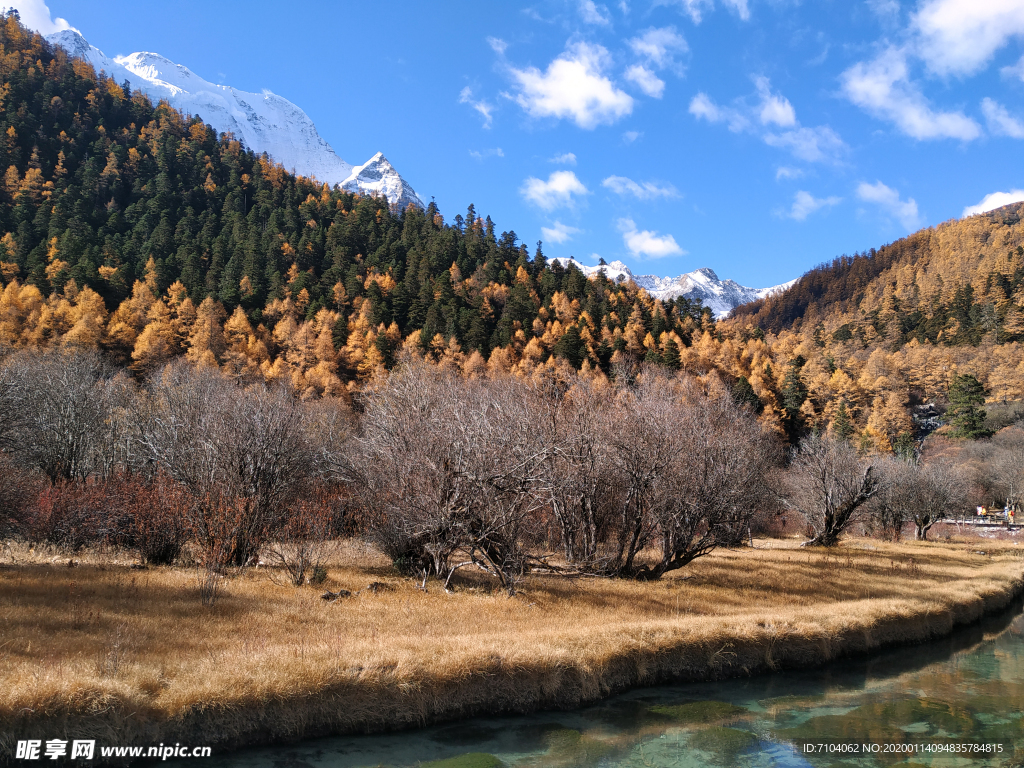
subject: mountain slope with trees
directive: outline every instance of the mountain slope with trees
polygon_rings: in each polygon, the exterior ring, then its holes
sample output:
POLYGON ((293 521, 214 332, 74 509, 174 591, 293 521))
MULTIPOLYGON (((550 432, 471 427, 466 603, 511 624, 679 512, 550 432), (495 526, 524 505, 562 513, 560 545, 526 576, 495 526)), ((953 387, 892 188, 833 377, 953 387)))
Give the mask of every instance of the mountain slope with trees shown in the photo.
POLYGON ((95 348, 142 378, 178 357, 221 369, 242 380, 284 381, 304 397, 346 395, 379 377, 404 358, 424 358, 472 377, 487 371, 532 376, 538 372, 574 369, 594 378, 634 377, 643 363, 719 379, 768 426, 792 441, 817 428, 855 437, 864 450, 890 450, 915 438, 912 407, 934 401, 941 411, 955 376, 973 375, 989 401, 1024 399, 1021 343, 1024 338, 1024 235, 1019 206, 925 230, 889 246, 814 269, 787 291, 741 308, 729 320, 717 322, 700 302, 658 300, 630 281, 610 281, 546 259, 539 243, 532 250, 472 207, 448 223, 437 207, 394 209, 382 197, 360 196, 294 175, 202 122, 121 85, 25 29, 13 13, 0 26, 0 159, 0 346, 95 348))

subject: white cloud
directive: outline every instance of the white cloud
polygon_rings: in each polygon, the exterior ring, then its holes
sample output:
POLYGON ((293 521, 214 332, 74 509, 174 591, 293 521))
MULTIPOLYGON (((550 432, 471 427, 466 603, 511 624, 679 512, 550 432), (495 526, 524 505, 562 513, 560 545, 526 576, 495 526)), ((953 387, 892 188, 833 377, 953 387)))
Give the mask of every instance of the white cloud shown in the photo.
POLYGON ((834 161, 845 152, 847 147, 838 134, 828 126, 819 126, 814 128, 801 127, 779 133, 768 133, 763 138, 768 145, 787 150, 796 158, 809 162, 823 162, 834 161))
POLYGON ((643 136, 643 132, 633 130, 631 131, 627 131, 623 133, 623 139, 624 143, 629 144, 633 143, 638 139, 643 136))
POLYGON ((786 166, 780 166, 776 172, 776 180, 801 178, 804 174, 803 170, 786 166))
POLYGON ((492 156, 501 157, 505 157, 503 150, 499 147, 491 149, 486 149, 482 151, 474 150, 469 150, 469 154, 476 159, 481 160, 492 156))
POLYGON ((499 56, 503 56, 507 50, 508 44, 502 39, 494 37, 487 37, 486 39, 489 45, 499 56))
POLYGON ((968 141, 978 138, 981 134, 980 125, 960 112, 936 112, 915 84, 910 81, 905 51, 891 46, 873 60, 856 64, 841 75, 842 89, 851 102, 879 118, 891 121, 905 134, 919 140, 953 138, 968 141))
POLYGON ((549 159, 549 162, 560 164, 571 165, 575 166, 577 163, 577 159, 574 153, 569 152, 567 153, 559 154, 549 159))
MULTIPOLYGON (((714 0, 656 0, 655 5, 678 5, 682 11, 688 15, 695 24, 700 24, 704 12, 714 10, 714 0)), ((729 8, 743 20, 749 20, 750 16, 748 0, 722 0, 723 5, 729 8)))
POLYGON ((1024 4, 1017 0, 923 0, 918 11, 913 17, 912 26, 919 36, 918 51, 931 71, 940 74, 970 75, 983 69, 998 50, 1008 43, 1011 38, 1024 35, 1024 4))
POLYGON ((673 3, 672 0, 664 0, 663 4, 657 2, 654 4, 676 5, 680 6, 681 10, 690 16, 691 20, 696 24, 700 23, 705 10, 711 11, 714 6, 713 0, 677 0, 673 3))
POLYGON ((1011 115, 1005 107, 990 98, 985 98, 982 102, 982 111, 985 116, 989 129, 993 134, 1006 136, 1019 139, 1024 139, 1024 122, 1011 115))
POLYGON ((25 26, 42 34, 47 35, 70 29, 78 31, 62 18, 53 18, 49 8, 44 0, 9 0, 4 3, 4 7, 15 9, 19 12, 21 21, 25 26))
POLYGON ((996 192, 986 195, 978 204, 966 207, 961 215, 965 217, 987 212, 1012 203, 1024 201, 1024 189, 1015 189, 1007 192, 996 192))
POLYGON ((728 123, 729 130, 733 132, 740 132, 750 127, 750 120, 737 109, 726 107, 717 106, 704 92, 699 92, 691 101, 689 108, 690 113, 699 119, 702 118, 714 123, 724 122, 728 123))
POLYGON ((652 182, 644 182, 638 183, 626 177, 613 175, 603 180, 602 185, 620 195, 632 195, 641 200, 648 200, 660 197, 678 197, 678 192, 674 186, 670 184, 659 185, 652 182))
POLYGON ((1024 56, 1022 56, 1020 60, 1014 65, 1001 68, 1000 72, 1005 77, 1015 77, 1023 81, 1024 81, 1024 56))
POLYGON ((783 127, 788 127, 796 124, 795 111, 786 97, 772 93, 769 80, 763 76, 757 76, 755 80, 755 86, 761 99, 759 114, 760 122, 764 125, 774 124, 783 127))
POLYGON ((790 127, 787 131, 762 133, 762 138, 768 145, 787 150, 799 159, 811 162, 835 161, 847 148, 838 134, 827 125, 812 128, 800 127, 791 103, 783 96, 772 92, 769 80, 762 76, 753 78, 759 102, 753 106, 744 98, 734 100, 735 106, 728 107, 715 104, 705 93, 699 93, 690 101, 689 112, 698 118, 702 118, 714 123, 727 122, 730 131, 738 133, 743 131, 760 132, 756 125, 790 127))
POLYGON ((748 4, 748 0, 723 0, 723 3, 730 8, 744 21, 749 20, 750 14, 748 4))
POLYGON ((873 13, 884 22, 892 22, 898 19, 901 10, 899 0, 867 0, 867 4, 873 13))
POLYGON ((560 244, 572 239, 572 235, 579 233, 580 229, 562 224, 561 222, 556 220, 551 227, 542 227, 541 232, 544 240, 560 244))
POLYGON ((588 24, 600 26, 609 26, 611 22, 608 13, 608 9, 603 5, 599 6, 595 4, 594 0, 580 0, 578 8, 581 19, 588 24))
POLYGON ((638 37, 632 38, 627 41, 634 54, 641 58, 649 65, 657 69, 666 69, 681 70, 680 65, 674 55, 688 52, 688 46, 684 38, 679 34, 674 26, 661 28, 650 28, 638 37))
POLYGON ((842 201, 840 197, 832 196, 825 198, 816 198, 806 191, 800 190, 796 194, 790 211, 788 215, 791 218, 798 221, 803 221, 811 214, 823 208, 830 207, 836 205, 842 201))
POLYGON ((665 82, 659 78, 656 74, 642 65, 634 65, 626 69, 625 78, 636 85, 642 91, 647 95, 653 98, 662 98, 665 87, 665 82))
POLYGON ((900 199, 898 191, 889 187, 880 181, 873 184, 862 183, 857 187, 857 197, 863 201, 876 204, 888 214, 899 220, 903 227, 910 232, 922 226, 916 202, 913 198, 909 198, 905 201, 900 199))
POLYGON ((623 218, 618 220, 618 226, 623 235, 624 243, 634 257, 646 256, 654 258, 676 255, 681 255, 685 253, 677 243, 672 235, 659 236, 657 232, 648 230, 638 231, 633 219, 623 218))
POLYGON ((492 114, 494 107, 485 100, 474 100, 472 90, 469 86, 465 86, 460 93, 459 103, 468 104, 484 118, 483 128, 488 129, 492 127, 492 114))
POLYGON ((604 74, 610 59, 606 48, 581 42, 569 46, 563 54, 550 63, 545 73, 533 67, 522 70, 512 68, 511 73, 519 89, 515 101, 533 117, 549 117, 571 119, 581 128, 592 129, 603 123, 612 123, 631 113, 633 108, 633 98, 616 87, 604 74))
POLYGON ((574 203, 574 195, 580 196, 589 194, 589 190, 585 186, 572 171, 563 170, 553 172, 546 181, 533 177, 528 177, 519 191, 526 200, 545 210, 551 210, 561 207, 571 207, 574 203))

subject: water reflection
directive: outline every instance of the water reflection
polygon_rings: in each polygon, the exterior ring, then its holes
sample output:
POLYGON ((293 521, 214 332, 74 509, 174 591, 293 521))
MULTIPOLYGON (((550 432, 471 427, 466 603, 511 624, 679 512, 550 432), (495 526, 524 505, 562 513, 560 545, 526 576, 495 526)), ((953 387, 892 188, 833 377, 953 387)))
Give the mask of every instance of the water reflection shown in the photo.
POLYGON ((1018 766, 1024 764, 1024 618, 1019 604, 1013 610, 937 642, 805 671, 792 671, 749 679, 641 689, 574 712, 540 713, 523 717, 485 718, 396 734, 322 739, 297 745, 254 750, 202 761, 205 768, 373 768, 377 766, 439 768, 685 768, 691 766, 738 766, 760 768, 799 766, 1018 766), (1001 745, 1002 752, 954 753, 946 750, 986 744, 1001 745), (880 751, 865 754, 865 745, 880 751))

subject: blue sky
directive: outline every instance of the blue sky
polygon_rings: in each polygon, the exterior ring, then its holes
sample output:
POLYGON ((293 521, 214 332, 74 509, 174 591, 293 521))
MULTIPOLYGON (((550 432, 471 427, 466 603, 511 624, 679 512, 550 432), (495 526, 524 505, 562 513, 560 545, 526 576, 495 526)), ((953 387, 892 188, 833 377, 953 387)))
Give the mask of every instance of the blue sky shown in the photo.
POLYGON ((61 16, 110 57, 143 49, 158 52, 210 80, 250 91, 271 90, 302 106, 341 157, 357 164, 381 150, 426 201, 433 197, 448 221, 471 204, 531 245, 541 238, 547 256, 575 256, 585 262, 620 259, 638 273, 673 275, 706 266, 745 285, 760 287, 792 279, 822 261, 892 241, 912 231, 958 216, 995 193, 1011 193, 988 204, 1024 196, 1024 0, 557 0, 532 2, 353 3, 349 2, 146 2, 119 0, 10 0, 26 17, 61 16))

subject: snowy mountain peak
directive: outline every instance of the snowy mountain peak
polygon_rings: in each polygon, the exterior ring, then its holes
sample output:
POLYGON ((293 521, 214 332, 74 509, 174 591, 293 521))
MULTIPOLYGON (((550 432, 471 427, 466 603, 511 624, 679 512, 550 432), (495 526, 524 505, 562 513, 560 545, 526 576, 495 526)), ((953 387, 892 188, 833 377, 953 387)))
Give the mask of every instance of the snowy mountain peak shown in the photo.
POLYGON ((700 268, 689 274, 690 277, 696 278, 699 276, 704 278, 711 282, 720 282, 720 281, 717 275, 712 269, 706 267, 704 268, 700 268))
POLYGON ((264 152, 287 169, 332 185, 339 184, 348 191, 385 196, 391 204, 402 210, 410 204, 423 208, 423 201, 379 151, 364 165, 354 166, 342 160, 319 134, 312 121, 301 108, 273 92, 247 93, 228 86, 210 83, 184 66, 153 52, 138 52, 110 59, 75 30, 69 29, 46 36, 49 43, 62 47, 71 56, 88 60, 98 72, 102 70, 117 82, 127 81, 132 89, 146 93, 154 102, 163 99, 184 113, 199 116, 218 131, 231 133, 250 149, 258 153, 264 152))
POLYGON ((705 267, 674 278, 649 275, 634 275, 627 265, 620 261, 614 261, 606 265, 591 266, 583 264, 572 258, 556 257, 551 260, 560 263, 564 268, 573 265, 589 277, 602 271, 609 280, 630 279, 657 299, 670 300, 680 296, 693 300, 700 299, 705 306, 709 307, 717 318, 726 317, 738 306, 790 287, 795 280, 776 286, 759 289, 742 286, 731 280, 720 280, 713 270, 705 267))

